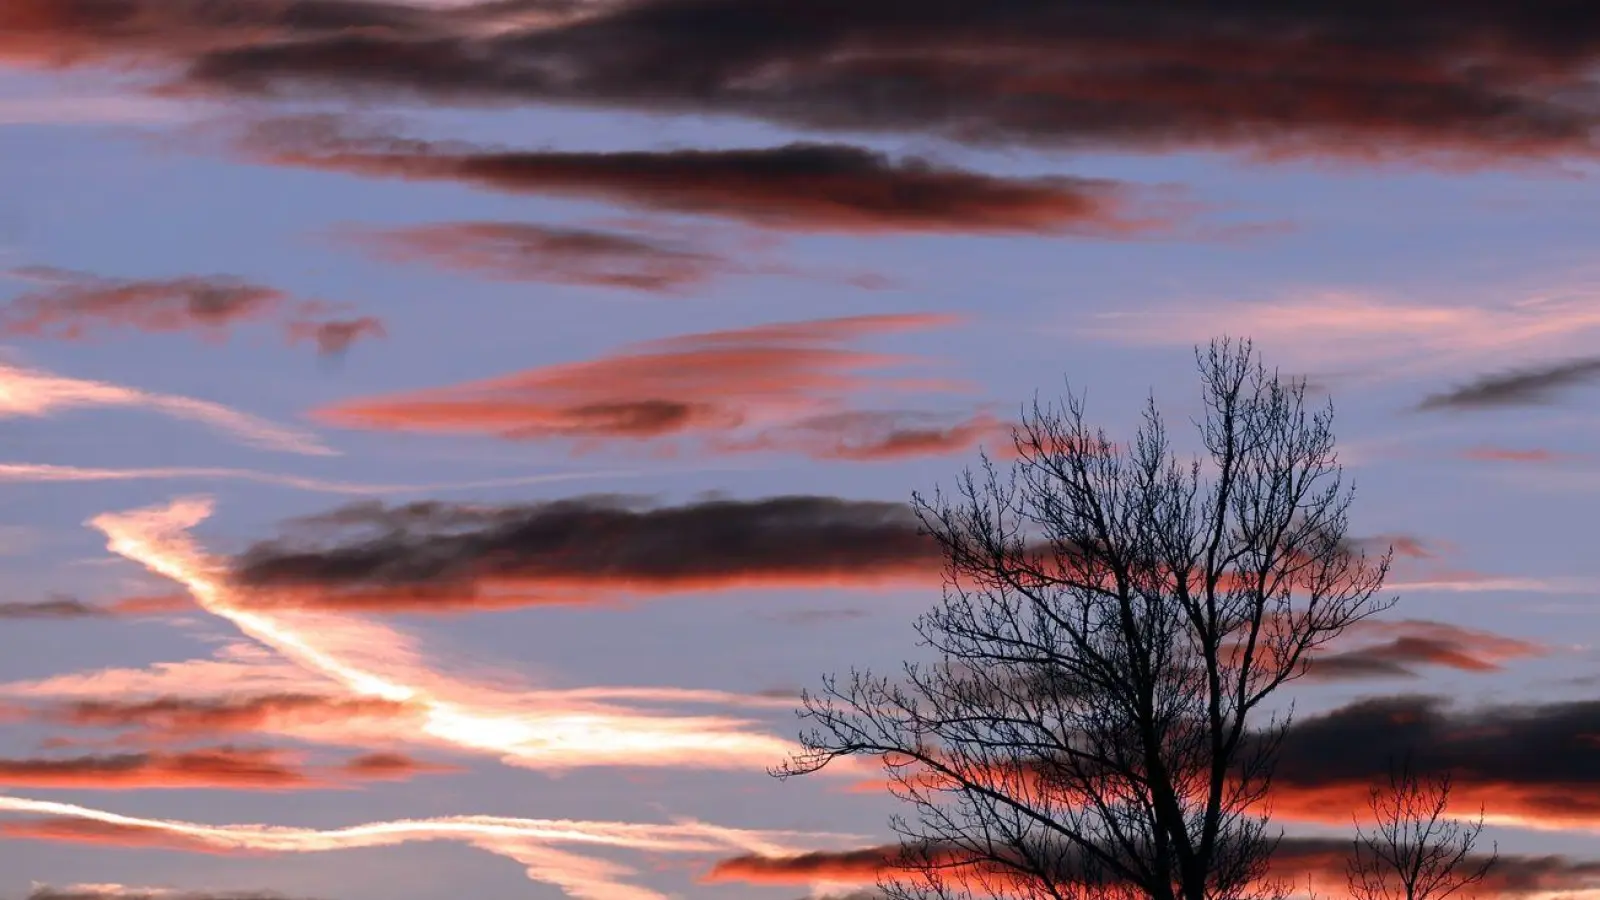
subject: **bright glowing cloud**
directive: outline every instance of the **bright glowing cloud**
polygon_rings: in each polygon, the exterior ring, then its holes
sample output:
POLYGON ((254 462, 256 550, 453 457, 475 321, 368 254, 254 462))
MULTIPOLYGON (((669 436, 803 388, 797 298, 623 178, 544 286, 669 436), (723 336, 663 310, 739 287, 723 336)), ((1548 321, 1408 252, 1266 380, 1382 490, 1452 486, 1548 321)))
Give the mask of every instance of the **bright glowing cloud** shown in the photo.
POLYGON ((274 423, 213 402, 174 395, 155 393, 96 381, 64 377, 0 361, 0 417, 45 417, 63 410, 88 407, 123 407, 144 408, 173 418, 200 423, 250 445, 290 453, 325 456, 338 454, 309 432, 274 423))
POLYGON ((465 683, 430 670, 406 636, 383 624, 345 615, 264 612, 235 605, 220 562, 204 554, 186 532, 211 514, 210 500, 190 497, 162 507, 98 516, 90 523, 106 534, 110 550, 186 586, 201 608, 228 621, 249 637, 355 697, 374 698, 406 707, 407 715, 395 721, 392 736, 469 752, 494 754, 510 765, 547 769, 595 765, 630 765, 761 769, 790 753, 792 744, 762 732, 752 721, 711 715, 673 716, 600 700, 600 695, 554 691, 511 692, 465 683))

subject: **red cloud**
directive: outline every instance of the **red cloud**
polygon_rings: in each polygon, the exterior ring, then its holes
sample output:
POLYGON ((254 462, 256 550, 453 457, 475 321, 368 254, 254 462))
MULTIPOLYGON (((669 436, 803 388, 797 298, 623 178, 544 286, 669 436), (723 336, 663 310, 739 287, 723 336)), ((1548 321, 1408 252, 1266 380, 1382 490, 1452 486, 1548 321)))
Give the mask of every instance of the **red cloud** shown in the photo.
POLYGON ((172 753, 137 753, 52 759, 0 759, 0 783, 11 787, 99 789, 192 788, 221 788, 255 790, 279 790, 308 787, 314 782, 280 751, 225 747, 172 753))
POLYGON ((162 280, 105 279, 86 274, 53 269, 31 268, 15 273, 45 286, 10 300, 0 311, 0 330, 9 335, 74 340, 85 338, 98 331, 133 330, 153 333, 195 331, 214 337, 223 337, 235 323, 267 317, 287 303, 288 297, 276 289, 223 277, 190 277, 162 280))
POLYGON ((1549 450, 1533 448, 1521 449, 1487 446, 1480 446, 1467 449, 1461 452, 1461 457, 1467 460, 1496 462, 1547 463, 1566 458, 1564 454, 1559 454, 1549 450))
POLYGON ((573 442, 579 452, 608 443, 652 443, 659 449, 676 449, 674 441, 695 440, 702 449, 715 451, 778 450, 834 458, 889 458, 965 449, 992 431, 992 421, 979 417, 948 421, 929 414, 858 411, 850 408, 853 398, 870 391, 905 392, 946 385, 869 375, 873 371, 907 363, 909 359, 842 347, 859 338, 950 324, 953 317, 936 315, 880 315, 772 325, 691 335, 637 344, 593 361, 554 365, 487 380, 405 394, 347 401, 313 413, 328 424, 368 429, 487 434, 511 440, 560 439, 573 442))
MULTIPOLYGON (((700 879, 704 884, 801 885, 823 882, 868 886, 905 873, 907 866, 931 863, 944 867, 946 876, 976 887, 993 887, 1004 880, 1004 869, 975 861, 971 855, 952 848, 916 848, 908 850, 896 844, 841 851, 822 851, 790 856, 747 855, 720 860, 700 879)), ((1512 897, 1590 889, 1600 883, 1600 863, 1568 860, 1562 857, 1503 854, 1482 887, 1493 896, 1512 897)), ((1287 836, 1280 841, 1272 857, 1268 878, 1303 885, 1308 882, 1344 897, 1345 865, 1351 848, 1348 839, 1287 836)), ((1058 853, 1064 864, 1063 878, 1071 880, 1072 853, 1058 853)), ((1123 894, 1107 890, 1107 898, 1123 894)))
POLYGON ((146 752, 62 758, 0 759, 0 785, 28 788, 115 790, 158 789, 214 789, 276 791, 347 787, 352 780, 402 780, 415 774, 447 770, 395 754, 368 754, 324 770, 304 768, 296 757, 279 750, 218 747, 174 752, 146 752))
POLYGON ((508 281, 534 281, 618 288, 661 293, 677 292, 738 269, 729 259, 685 246, 681 242, 619 232, 550 227, 532 224, 499 222, 455 222, 382 231, 349 231, 346 238, 384 260, 428 263, 508 281))
POLYGON ((304 694, 275 694, 252 697, 214 699, 167 697, 145 700, 85 700, 44 711, 40 716, 46 720, 81 727, 136 729, 139 734, 169 739, 186 738, 209 733, 247 733, 264 729, 341 722, 370 717, 392 718, 408 715, 413 711, 406 704, 374 698, 343 698, 304 694))
POLYGON ((293 342, 312 340, 325 355, 342 352, 354 341, 365 336, 383 336, 382 321, 372 317, 343 320, 320 319, 339 306, 315 301, 296 301, 281 290, 221 276, 156 279, 116 279, 43 267, 13 270, 10 275, 40 284, 40 288, 28 291, 0 306, 0 332, 11 336, 81 341, 102 333, 133 331, 148 333, 193 332, 212 340, 225 338, 237 324, 277 321, 293 342))
POLYGON ((896 160, 865 148, 839 144, 792 144, 771 148, 604 152, 521 151, 350 132, 346 120, 326 116, 262 121, 239 142, 246 155, 272 164, 419 181, 454 181, 500 191, 586 197, 657 211, 728 217, 760 226, 796 231, 1002 233, 1006 232, 1075 233, 1106 237, 1129 237, 1165 229, 1182 210, 1116 181, 1081 178, 1009 178, 935 165, 920 159, 896 160))
POLYGON ((250 852, 223 848, 213 843, 187 838, 177 833, 136 825, 125 825, 71 817, 48 817, 14 821, 0 821, 0 836, 11 839, 48 841, 132 848, 148 848, 217 854, 250 852))

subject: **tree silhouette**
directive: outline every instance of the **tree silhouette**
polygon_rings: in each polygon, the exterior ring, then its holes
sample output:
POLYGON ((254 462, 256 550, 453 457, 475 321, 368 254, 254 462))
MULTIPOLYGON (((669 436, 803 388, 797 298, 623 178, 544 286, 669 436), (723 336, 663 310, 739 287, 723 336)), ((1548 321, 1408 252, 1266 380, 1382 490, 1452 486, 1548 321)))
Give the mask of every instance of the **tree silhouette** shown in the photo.
POLYGON ((1408 760, 1391 770, 1387 786, 1372 788, 1368 805, 1374 821, 1372 832, 1362 828, 1359 822, 1352 855, 1347 862, 1347 883, 1352 900, 1442 900, 1481 883, 1498 861, 1497 847, 1487 856, 1473 855, 1484 826, 1482 811, 1474 822, 1461 822, 1447 816, 1453 780, 1447 771, 1425 779, 1417 774, 1408 760))
POLYGON ((1263 706, 1279 688, 1304 673, 1313 652, 1353 623, 1388 606, 1377 598, 1390 558, 1370 560, 1346 539, 1350 492, 1342 485, 1328 408, 1307 409, 1304 382, 1286 381, 1261 366, 1250 343, 1219 340, 1196 353, 1203 384, 1202 456, 1180 462, 1152 398, 1132 443, 1122 447, 1087 423, 1081 395, 1044 408, 1037 399, 1013 434, 1017 460, 1006 475, 986 455, 979 474, 965 473, 954 496, 914 497, 913 505, 946 559, 943 599, 917 621, 917 632, 936 658, 889 677, 858 670, 803 696, 803 750, 776 771, 781 777, 814 772, 845 756, 879 759, 894 794, 914 810, 890 822, 902 843, 897 867, 881 885, 894 898, 1127 896, 1169 900, 1227 900, 1275 893, 1263 880, 1273 845, 1260 809, 1287 718, 1263 706))

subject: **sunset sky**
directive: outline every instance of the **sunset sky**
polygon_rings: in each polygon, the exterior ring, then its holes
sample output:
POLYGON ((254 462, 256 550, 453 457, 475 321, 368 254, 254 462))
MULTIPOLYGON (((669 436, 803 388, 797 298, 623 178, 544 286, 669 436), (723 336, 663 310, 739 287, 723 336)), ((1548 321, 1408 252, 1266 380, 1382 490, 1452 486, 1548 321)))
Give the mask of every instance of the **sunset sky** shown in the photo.
POLYGON ((1151 392, 1190 452, 1201 405, 1192 347, 1218 335, 1251 336, 1267 362, 1332 401, 1362 546, 1395 548, 1394 609, 1346 634, 1315 677, 1292 687, 1296 718, 1272 801, 1286 836, 1276 871, 1338 888, 1351 815, 1396 752, 1454 767, 1463 810, 1482 808, 1506 860, 1493 887, 1517 898, 1600 889, 1600 668, 1594 511, 1600 492, 1600 166, 1600 4, 1531 0, 1203 0, 0 0, 0 797, 0 898, 262 895, 329 900, 829 898, 870 888, 886 856, 893 803, 868 765, 780 782, 766 773, 796 747, 795 693, 853 664, 888 671, 919 652, 910 623, 939 594, 940 562, 905 507, 911 493, 948 485, 987 448, 1002 459, 1022 404, 1075 389, 1114 439, 1130 435, 1151 392))

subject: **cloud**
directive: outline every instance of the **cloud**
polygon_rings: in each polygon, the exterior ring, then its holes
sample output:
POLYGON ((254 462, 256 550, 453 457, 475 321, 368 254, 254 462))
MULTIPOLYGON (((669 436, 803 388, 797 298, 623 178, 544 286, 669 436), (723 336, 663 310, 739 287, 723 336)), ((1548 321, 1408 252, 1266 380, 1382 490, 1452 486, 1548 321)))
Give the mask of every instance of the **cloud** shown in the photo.
POLYGON ((192 891, 163 888, 114 884, 82 884, 55 886, 36 884, 27 896, 25 900, 284 900, 283 896, 275 893, 255 891, 192 891))
MULTIPOLYGON (((983 868, 962 862, 972 857, 953 848, 918 848, 908 853, 899 845, 881 845, 841 851, 821 851, 785 856, 746 854, 719 860, 700 880, 710 884, 867 886, 877 884, 881 878, 904 874, 906 865, 929 858, 953 867, 950 873, 959 879, 965 869, 983 868)), ((1483 888, 1493 896, 1516 897, 1600 888, 1600 862, 1577 861, 1554 855, 1534 855, 1502 854, 1483 888)), ((1349 839, 1287 835, 1280 840, 1273 855, 1268 877, 1302 885, 1309 881, 1317 887, 1343 896, 1345 884, 1345 862, 1351 849, 1349 839)), ((1071 866, 1075 854, 1063 853, 1071 866)), ((985 876, 972 872, 977 880, 985 876)))
POLYGON ((1560 391, 1600 379, 1600 358, 1582 358, 1481 377, 1466 385, 1428 397, 1418 406, 1420 410, 1454 409, 1461 410, 1540 405, 1552 402, 1560 391))
POLYGON ((1593 736, 1600 732, 1600 701, 1534 702, 1461 708, 1440 697, 1405 695, 1361 700, 1320 715, 1297 718, 1286 736, 1272 786, 1273 813, 1281 819, 1347 823, 1351 812, 1363 808, 1369 786, 1382 783, 1391 762, 1409 753, 1419 773, 1451 771, 1455 778, 1452 803, 1474 811, 1482 805, 1492 822, 1535 828, 1600 828, 1600 768, 1594 766, 1598 749, 1593 736))
POLYGON ((221 747, 170 753, 151 752, 62 758, 0 759, 0 783, 8 787, 35 788, 117 790, 163 788, 223 788, 233 790, 274 790, 305 789, 319 784, 281 751, 221 747))
POLYGON ((1593 345, 1600 323, 1600 290, 1586 286, 1525 297, 1509 303, 1484 303, 1457 296, 1445 301, 1431 302, 1346 291, 1302 293, 1271 301, 1206 303, 1191 300, 1098 314, 1075 325, 1076 331, 1101 339, 1138 344, 1191 346, 1220 333, 1246 334, 1300 365, 1371 370, 1381 368, 1390 374, 1482 365, 1483 358, 1543 358, 1593 345))
POLYGON ((62 620, 101 617, 108 614, 109 610, 71 597, 59 596, 42 601, 26 602, 0 602, 0 620, 17 619, 51 619, 62 620))
POLYGON ((385 230, 347 231, 344 237, 382 259, 400 262, 420 262, 508 281, 529 281, 605 287, 660 293, 674 293, 738 270, 732 261, 715 254, 692 249, 681 242, 619 232, 503 222, 455 222, 385 230))
POLYGON ((305 604, 349 609, 442 611, 546 602, 593 602, 607 591, 652 593, 768 585, 776 587, 933 580, 942 568, 938 546, 919 532, 919 523, 906 504, 796 495, 752 500, 710 500, 675 506, 653 506, 628 498, 593 496, 541 503, 495 507, 426 502, 395 506, 364 502, 291 523, 288 537, 255 545, 233 559, 232 581, 249 590, 245 603, 305 604))
POLYGON ((387 336, 387 331, 382 321, 375 317, 365 316, 357 318, 319 321, 311 320, 293 321, 286 326, 290 341, 294 343, 307 342, 315 344, 320 355, 327 357, 343 356, 356 341, 368 338, 382 338, 387 336))
POLYGON ((1565 454, 1539 448, 1511 448, 1492 446, 1477 446, 1461 451, 1460 456, 1464 459, 1476 461, 1530 463, 1548 463, 1567 458, 1565 454))
POLYGON ((210 501, 192 497, 166 506, 98 516, 90 524, 105 533, 110 550, 186 587, 200 609, 224 620, 290 666, 260 662, 171 667, 162 673, 116 672, 78 679, 59 678, 10 693, 35 699, 76 693, 98 699, 132 692, 135 685, 159 694, 193 694, 197 684, 212 692, 251 684, 257 693, 330 693, 351 698, 384 700, 409 707, 407 716, 274 725, 297 739, 369 748, 375 743, 421 745, 496 757, 505 764, 549 771, 613 765, 713 769, 763 767, 794 752, 794 745, 746 718, 660 709, 663 704, 686 706, 724 703, 728 698, 690 691, 619 689, 608 692, 523 689, 474 683, 431 669, 408 636, 386 624, 347 614, 250 608, 224 577, 224 561, 203 553, 187 532, 210 514, 210 501), (210 681, 190 681, 209 669, 210 681))
POLYGON ((288 299, 275 289, 224 277, 190 277, 166 280, 113 280, 65 270, 32 268, 16 273, 46 283, 47 287, 17 296, 0 308, 0 332, 14 336, 45 337, 64 340, 79 340, 100 331, 128 329, 152 333, 194 331, 221 337, 236 323, 266 316, 288 299))
POLYGON ((663 895, 631 883, 636 873, 631 867, 566 850, 568 846, 659 854, 795 853, 836 844, 843 840, 861 840, 860 836, 729 828, 682 819, 669 824, 533 819, 489 816, 462 816, 377 822, 331 830, 255 825, 215 825, 128 816, 79 805, 0 795, 0 812, 46 817, 22 823, 0 823, 8 836, 58 840, 86 839, 99 843, 125 843, 132 846, 152 845, 230 853, 318 853, 363 848, 399 846, 418 841, 456 841, 524 864, 529 879, 549 884, 580 900, 665 900, 663 895), (63 829, 57 824, 66 820, 83 824, 63 829))
POLYGON ((221 732, 248 733, 339 723, 349 725, 353 719, 411 717, 417 710, 405 703, 377 698, 287 693, 240 697, 232 696, 221 698, 168 695, 154 698, 126 699, 85 699, 38 711, 38 718, 52 723, 107 729, 135 729, 142 739, 174 740, 221 732))
POLYGON ((985 442, 998 444, 1002 454, 1013 447, 1010 437, 1012 426, 986 413, 979 413, 963 419, 952 420, 948 417, 908 410, 890 411, 875 410, 829 413, 803 419, 790 426, 774 429, 746 442, 730 442, 725 449, 733 451, 799 451, 812 458, 867 462, 953 454, 968 450, 985 442))
POLYGON ((629 470, 589 472, 545 473, 455 482, 417 483, 370 483, 348 482, 226 467, 185 467, 107 468, 25 463, 0 463, 0 483, 39 483, 194 479, 203 480, 235 480, 287 487, 319 493, 365 496, 520 486, 600 478, 623 478, 640 474, 629 470))
POLYGON ((620 4, 496 3, 424 7, 402 2, 239 0, 225 16, 208 6, 140 0, 67 12, 50 0, 11 0, 0 19, 0 57, 28 65, 144 64, 189 92, 325 97, 401 96, 442 103, 523 101, 689 114, 736 115, 812 129, 933 134, 978 144, 1156 151, 1187 148, 1245 148, 1273 154, 1484 161, 1591 152, 1597 117, 1593 73, 1600 50, 1600 16, 1584 7, 1553 9, 1502 4, 1280 4, 1269 0, 1177 6, 1152 0, 1019 0, 999 15, 977 6, 789 0, 647 0, 620 4))
POLYGON ((1440 622, 1412 620, 1391 621, 1374 619, 1358 623, 1342 636, 1338 646, 1352 641, 1363 645, 1352 649, 1338 649, 1318 655, 1307 675, 1313 680, 1338 680, 1392 677, 1417 677, 1416 666, 1437 666, 1475 673, 1500 671, 1504 662, 1542 655, 1549 650, 1538 644, 1440 622))
POLYGON ((0 417, 45 417, 61 410, 84 407, 125 407, 144 408, 178 419, 198 422, 249 444, 269 449, 306 455, 338 455, 310 433, 270 422, 212 402, 174 395, 148 392, 101 382, 64 377, 11 364, 0 363, 0 417))
POLYGON ((888 378, 873 372, 921 360, 850 349, 845 344, 868 337, 953 324, 954 317, 926 314, 862 316, 770 325, 689 335, 635 344, 591 361, 550 365, 487 380, 393 395, 349 400, 312 412, 316 419, 336 426, 382 430, 485 434, 511 440, 557 439, 569 442, 578 453, 612 444, 646 445, 667 454, 692 441, 701 452, 777 451, 831 458, 879 459, 968 449, 993 431, 991 420, 971 413, 957 417, 889 410, 861 410, 860 398, 874 394, 953 390, 948 382, 888 378))
POLYGON ((312 340, 325 355, 344 351, 358 337, 384 335, 383 323, 374 317, 320 321, 308 317, 336 308, 318 301, 295 301, 283 291, 226 276, 192 276, 168 279, 112 279, 85 273, 38 266, 11 270, 10 276, 41 284, 41 288, 21 294, 0 307, 0 335, 82 341, 104 332, 133 331, 148 333, 192 332, 213 340, 225 339, 237 324, 278 320, 292 342, 312 340))
POLYGON ((916 158, 899 159, 852 145, 803 143, 756 149, 679 149, 659 151, 597 152, 524 151, 348 132, 341 120, 319 117, 258 122, 239 143, 246 156, 273 164, 403 179, 456 181, 494 190, 584 197, 656 211, 727 217, 763 227, 810 232, 1072 233, 1103 237, 1129 237, 1167 227, 1177 209, 1163 211, 1128 184, 1085 178, 1008 178, 941 166, 916 158))

